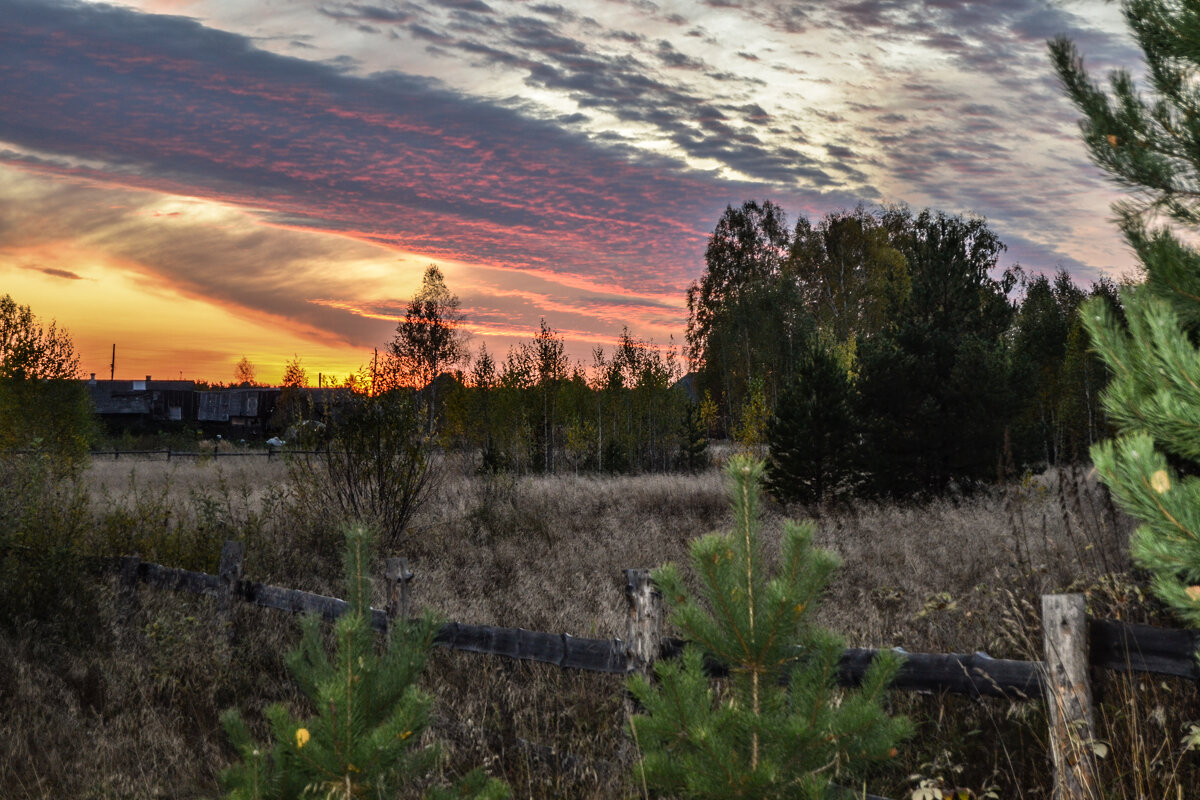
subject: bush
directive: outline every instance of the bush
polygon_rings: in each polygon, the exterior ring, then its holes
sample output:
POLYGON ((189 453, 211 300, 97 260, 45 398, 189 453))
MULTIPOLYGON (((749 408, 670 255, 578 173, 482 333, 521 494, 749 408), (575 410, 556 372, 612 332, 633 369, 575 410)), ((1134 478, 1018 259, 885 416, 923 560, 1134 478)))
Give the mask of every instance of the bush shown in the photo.
POLYGON ((289 477, 296 500, 309 519, 325 519, 332 513, 343 521, 362 520, 380 532, 384 548, 394 551, 402 542, 410 520, 430 496, 438 475, 431 460, 431 447, 411 392, 395 390, 378 396, 353 395, 325 412, 326 442, 317 455, 293 455, 289 461, 289 477))
POLYGON ((44 454, 0 456, 0 620, 5 625, 14 625, 26 619, 65 624, 72 630, 86 630, 89 609, 95 602, 89 597, 89 587, 80 579, 91 565, 85 554, 85 538, 90 520, 87 495, 76 481, 57 474, 54 459, 44 454))

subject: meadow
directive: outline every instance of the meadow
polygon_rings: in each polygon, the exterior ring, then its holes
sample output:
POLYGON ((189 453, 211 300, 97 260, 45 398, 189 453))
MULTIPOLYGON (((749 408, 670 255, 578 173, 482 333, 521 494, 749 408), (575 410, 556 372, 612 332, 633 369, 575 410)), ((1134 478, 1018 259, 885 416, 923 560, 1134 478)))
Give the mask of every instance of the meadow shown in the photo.
MULTIPOLYGON (((149 798, 218 796, 217 774, 234 755, 217 721, 222 710, 236 705, 253 722, 270 702, 303 702, 281 659, 300 637, 294 619, 268 610, 242 606, 234 612, 238 638, 228 652, 208 619, 211 600, 143 588, 141 613, 132 625, 118 612, 114 579, 61 569, 52 580, 57 605, 0 631, 0 796, 15 798, 149 798)), ((826 510, 818 517, 817 544, 838 553, 843 562, 819 616, 852 647, 901 647, 914 652, 986 652, 997 658, 1040 659, 1039 595, 1055 590, 1085 591, 1092 615, 1173 626, 1145 589, 1143 576, 1130 569, 1126 547, 1131 525, 1083 468, 1022 477, 974 494, 905 505, 863 503, 826 510)), ((724 478, 716 467, 696 474, 613 476, 481 476, 451 457, 442 463, 437 492, 416 517, 398 553, 410 559, 415 604, 447 620, 609 638, 623 635, 625 610, 622 569, 686 562, 688 541, 729 524, 724 478)), ((68 536, 86 552, 137 553, 145 560, 213 572, 222 540, 244 540, 247 578, 334 595, 341 594, 339 520, 298 503, 284 463, 233 458, 230 462, 94 461, 80 479, 29 509, 50 536, 68 536)), ((511 783, 516 797, 624 798, 642 794, 630 771, 637 751, 626 732, 627 706, 622 679, 491 657, 435 650, 423 682, 437 700, 431 736, 443 745, 442 772, 453 776, 478 765, 511 783)), ((874 777, 869 791, 899 800, 967 790, 966 797, 1049 798, 1051 773, 1042 704, 894 693, 890 710, 911 716, 918 729, 889 770, 874 777)), ((1108 674, 1096 680, 1105 797, 1187 797, 1200 782, 1200 754, 1180 742, 1200 719, 1200 692, 1189 681, 1108 674)), ((811 510, 768 503, 768 542, 786 517, 807 518, 811 510)))

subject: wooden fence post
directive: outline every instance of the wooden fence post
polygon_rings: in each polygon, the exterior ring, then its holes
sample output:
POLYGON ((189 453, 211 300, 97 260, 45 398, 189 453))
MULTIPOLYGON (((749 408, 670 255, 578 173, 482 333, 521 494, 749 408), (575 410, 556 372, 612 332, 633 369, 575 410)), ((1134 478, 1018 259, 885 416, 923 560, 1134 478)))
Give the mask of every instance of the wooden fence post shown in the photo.
POLYGON ((1084 596, 1080 594, 1064 595, 1043 595, 1042 602, 1047 711, 1050 723, 1050 736, 1055 774, 1054 800, 1097 800, 1100 796, 1094 749, 1095 731, 1089 671, 1088 631, 1084 596))
POLYGON ((120 583, 118 598, 119 607, 126 623, 133 623, 139 609, 139 604, 137 588, 138 576, 138 570, 141 560, 137 554, 121 558, 120 583))
POLYGON ((415 575, 408 569, 406 558, 393 558, 386 559, 385 566, 385 577, 387 589, 387 600, 385 608, 388 619, 388 628, 387 635, 390 642, 393 627, 398 619, 403 625, 408 619, 410 612, 410 583, 415 575))
POLYGON ((662 633, 662 596, 655 586, 648 569, 626 569, 624 573, 626 578, 625 592, 628 606, 628 614, 626 627, 627 671, 649 675, 653 662, 660 656, 662 633))
POLYGON ((235 589, 242 577, 244 550, 244 545, 240 542, 230 540, 225 542, 221 552, 218 575, 220 582, 217 616, 220 633, 225 643, 232 644, 235 632, 232 615, 235 589))

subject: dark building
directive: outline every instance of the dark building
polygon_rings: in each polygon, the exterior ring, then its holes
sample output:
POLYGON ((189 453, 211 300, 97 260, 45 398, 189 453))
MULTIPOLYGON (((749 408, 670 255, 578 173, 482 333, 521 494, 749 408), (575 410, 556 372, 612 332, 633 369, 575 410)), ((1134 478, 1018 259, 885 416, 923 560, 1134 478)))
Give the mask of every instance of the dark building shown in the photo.
POLYGON ((253 387, 223 389, 197 392, 198 408, 195 419, 202 423, 216 423, 238 428, 247 428, 257 431, 264 430, 269 422, 281 393, 279 388, 253 387))
POLYGON ((193 381, 153 381, 149 375, 143 380, 96 380, 94 373, 85 385, 96 412, 106 423, 124 426, 141 426, 157 422, 178 422, 195 420, 197 410, 195 385, 193 381))

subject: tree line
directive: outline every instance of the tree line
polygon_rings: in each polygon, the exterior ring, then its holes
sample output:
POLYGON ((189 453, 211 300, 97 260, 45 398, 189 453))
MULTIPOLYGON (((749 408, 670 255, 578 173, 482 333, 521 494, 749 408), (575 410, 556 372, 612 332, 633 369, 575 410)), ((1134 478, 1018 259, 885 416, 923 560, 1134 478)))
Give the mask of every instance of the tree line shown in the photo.
MULTIPOLYGON (((1087 298, 1099 298, 1120 318, 1118 288, 1106 278, 1083 290, 1063 271, 1049 277, 997 266, 1004 245, 983 219, 896 207, 833 212, 814 222, 802 216, 791 226, 779 205, 751 201, 725 210, 708 241, 703 276, 688 289, 687 374, 684 355, 623 330, 614 347, 594 349, 590 365, 568 359, 563 338, 543 319, 531 338, 502 355, 467 348, 461 306, 438 267, 430 265, 391 341, 342 384, 362 399, 351 406, 406 403, 412 426, 411 439, 476 454, 482 470, 550 473, 666 471, 704 467, 710 438, 768 447, 770 484, 781 499, 816 503, 851 495, 903 496, 969 487, 996 477, 998 469, 1036 469, 1081 459, 1107 432, 1099 398, 1108 374, 1091 353, 1079 309, 1087 298)), ((12 405, 8 439, 27 441, 33 403, 22 395, 37 388, 23 373, 33 368, 46 386, 40 360, 62 366, 60 380, 79 371, 63 332, 39 328, 28 309, 6 297, 4 403, 12 405)), ((288 364, 276 423, 282 428, 317 419, 326 425, 309 429, 328 440, 354 411, 305 407, 307 377, 298 357, 288 364)), ((64 426, 46 424, 40 440, 62 439, 64 426)))
POLYGON ((707 462, 706 445, 713 437, 769 447, 771 485, 781 499, 817 503, 848 495, 901 496, 971 488, 1007 470, 1041 469, 1086 458, 1088 448, 1108 434, 1099 399, 1109 375, 1091 352, 1079 308, 1094 297, 1121 316, 1117 285, 1105 278, 1081 289, 1063 269, 1050 276, 997 266, 1005 246, 983 219, 901 207, 833 212, 814 222, 802 216, 791 226, 779 205, 751 201, 725 210, 708 241, 703 276, 688 289, 687 375, 681 354, 623 331, 615 348, 594 350, 590 366, 568 360, 562 337, 543 320, 534 335, 499 358, 482 345, 472 358, 462 337, 460 306, 437 267, 431 266, 396 335, 360 384, 411 391, 430 433, 445 446, 478 452, 483 469, 525 472, 653 471, 697 468, 707 462))
POLYGON ((1086 457, 1086 448, 1105 434, 1098 396, 1106 381, 1105 369, 1091 356, 1078 309, 1088 297, 1100 297, 1119 313, 1117 287, 1105 278, 1081 290, 1063 270, 1051 277, 997 266, 1005 246, 983 219, 896 207, 832 212, 815 223, 802 216, 792 227, 777 204, 750 202, 726 209, 707 244, 705 273, 688 291, 688 355, 697 374, 697 386, 718 435, 767 440, 771 450, 770 475, 776 494, 788 500, 821 501, 848 494, 902 496, 968 486, 996 477, 999 466, 1038 469, 1086 457))
POLYGON ((427 430, 442 446, 478 452, 482 469, 553 473, 655 471, 699 467, 706 441, 686 393, 676 385, 683 374, 679 356, 673 348, 663 348, 623 330, 613 349, 594 348, 590 366, 568 359, 563 338, 542 319, 532 338, 513 347, 502 357, 491 354, 483 344, 472 358, 462 337, 459 303, 436 266, 430 266, 394 337, 375 364, 367 381, 377 392, 410 391, 421 409, 427 430))

